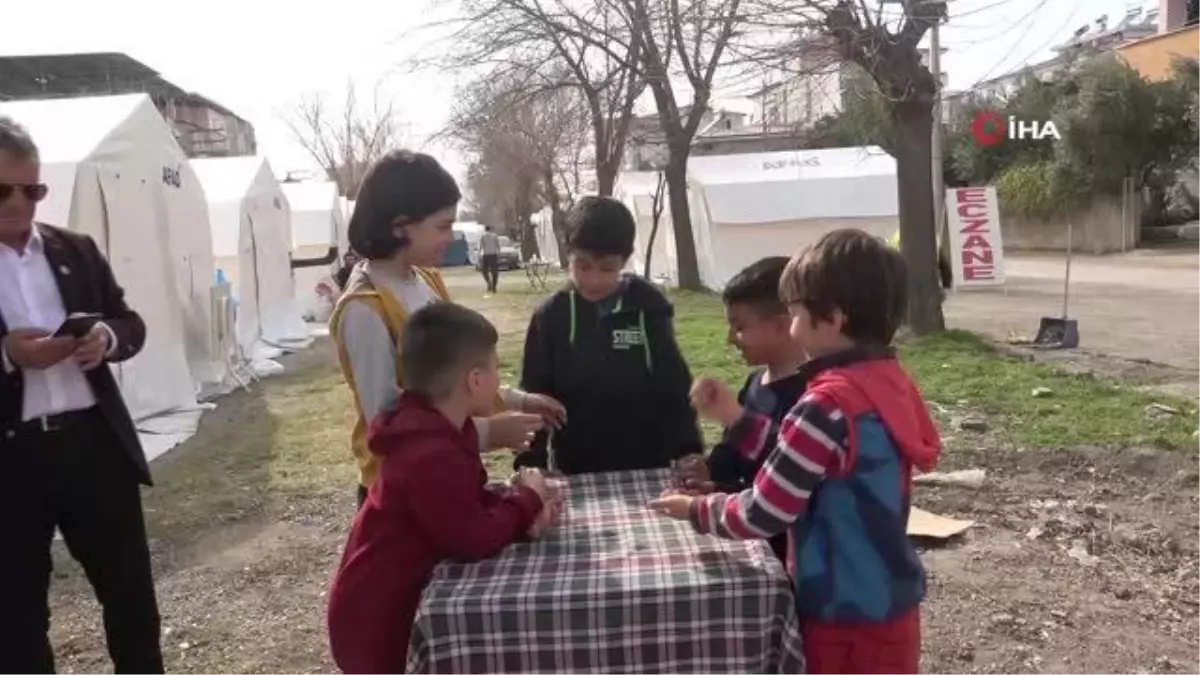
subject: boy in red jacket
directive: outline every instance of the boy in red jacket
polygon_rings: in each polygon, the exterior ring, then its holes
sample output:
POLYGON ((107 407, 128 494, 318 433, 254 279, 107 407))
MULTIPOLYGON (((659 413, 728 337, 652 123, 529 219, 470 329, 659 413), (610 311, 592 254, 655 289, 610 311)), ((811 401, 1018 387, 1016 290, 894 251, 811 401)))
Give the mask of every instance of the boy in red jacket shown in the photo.
POLYGON ((675 518, 689 520, 697 532, 735 539, 768 538, 786 531, 789 539, 788 566, 794 578, 807 673, 918 673, 920 658, 920 605, 927 586, 922 564, 906 533, 912 472, 931 470, 940 452, 939 435, 916 385, 898 363, 891 344, 906 312, 906 269, 899 254, 861 230, 835 230, 788 263, 780 282, 780 296, 792 316, 791 336, 810 358, 799 371, 807 383, 803 395, 781 422, 774 439, 768 438, 773 426, 772 418, 743 410, 726 385, 713 379, 701 379, 693 390, 693 403, 702 415, 737 431, 743 456, 752 461, 769 452, 751 487, 737 494, 669 495, 655 501, 652 507, 675 518))
POLYGON ((328 625, 332 655, 339 668, 348 673, 404 673, 410 631, 424 586, 437 563, 446 559, 473 561, 492 557, 525 533, 535 537, 554 515, 542 507, 547 488, 537 469, 522 470, 511 493, 504 497, 485 488, 486 474, 480 459, 472 416, 488 413, 499 387, 496 329, 480 314, 452 303, 436 303, 414 313, 405 328, 401 353, 407 388, 394 409, 378 416, 369 430, 369 449, 381 457, 381 470, 355 520, 329 596, 328 625))

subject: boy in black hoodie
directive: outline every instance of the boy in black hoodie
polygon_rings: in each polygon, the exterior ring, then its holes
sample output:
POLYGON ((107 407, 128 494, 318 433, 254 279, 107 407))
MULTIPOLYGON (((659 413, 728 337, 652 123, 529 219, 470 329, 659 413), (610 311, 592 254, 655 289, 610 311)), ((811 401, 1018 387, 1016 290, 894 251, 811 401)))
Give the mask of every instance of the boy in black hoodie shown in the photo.
POLYGON ((610 197, 583 197, 567 215, 570 283, 543 303, 531 319, 526 338, 521 385, 526 392, 547 394, 564 403, 568 414, 562 428, 538 436, 528 451, 517 456, 514 466, 548 467, 548 445, 553 444, 555 468, 567 474, 669 467, 673 459, 703 452, 697 418, 688 401, 692 378, 674 337, 672 305, 658 289, 644 279, 621 274, 633 250, 636 223, 626 207, 610 197))

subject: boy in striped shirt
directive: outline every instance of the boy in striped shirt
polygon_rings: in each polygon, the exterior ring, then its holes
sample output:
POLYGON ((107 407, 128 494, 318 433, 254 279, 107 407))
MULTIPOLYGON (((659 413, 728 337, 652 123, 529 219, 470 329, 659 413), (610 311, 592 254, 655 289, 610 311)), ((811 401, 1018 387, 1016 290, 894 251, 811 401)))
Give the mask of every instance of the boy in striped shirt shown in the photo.
POLYGON ((937 433, 918 388, 898 364, 890 345, 905 313, 906 270, 900 255, 874 237, 857 229, 830 232, 788 264, 779 289, 792 317, 791 334, 811 360, 804 367, 809 380, 804 394, 780 425, 773 445, 769 436, 770 420, 741 410, 732 392, 718 380, 701 379, 693 389, 693 403, 701 415, 740 430, 741 450, 748 460, 770 452, 752 487, 738 494, 667 495, 652 503, 652 508, 672 517, 689 520, 698 532, 739 539, 768 538, 782 532, 789 533, 788 568, 794 578, 809 673, 918 673, 920 650, 919 606, 926 589, 922 565, 906 534, 912 470, 930 471, 941 449, 937 433), (852 350, 865 354, 862 359, 845 359, 852 350))

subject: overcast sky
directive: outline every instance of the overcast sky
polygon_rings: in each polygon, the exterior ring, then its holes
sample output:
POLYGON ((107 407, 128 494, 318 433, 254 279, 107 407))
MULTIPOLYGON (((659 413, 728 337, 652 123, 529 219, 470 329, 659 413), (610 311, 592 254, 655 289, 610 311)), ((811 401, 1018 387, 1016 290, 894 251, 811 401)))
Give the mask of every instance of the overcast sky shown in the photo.
MULTIPOLYGON (((348 81, 354 81, 365 95, 377 87, 391 98, 412 128, 416 146, 443 125, 452 100, 454 79, 442 73, 410 73, 401 65, 407 56, 424 48, 430 38, 413 39, 414 31, 430 19, 425 0, 343 0, 312 5, 312 10, 301 9, 302 3, 279 0, 210 0, 181 6, 148 0, 42 0, 3 3, 4 36, 0 48, 2 54, 36 54, 117 51, 128 53, 182 87, 219 101, 255 125, 261 153, 266 154, 280 175, 291 169, 312 168, 312 164, 279 117, 307 93, 325 94, 338 102, 348 81)), ((1065 40, 1075 28, 1108 13, 1110 26, 1120 20, 1128 7, 1143 4, 1121 0, 951 0, 949 25, 942 31, 944 69, 949 73, 951 89, 966 89, 981 79, 999 75, 1049 56, 1051 47, 1065 40)), ((464 168, 461 159, 449 148, 435 144, 426 146, 461 177, 464 168)))

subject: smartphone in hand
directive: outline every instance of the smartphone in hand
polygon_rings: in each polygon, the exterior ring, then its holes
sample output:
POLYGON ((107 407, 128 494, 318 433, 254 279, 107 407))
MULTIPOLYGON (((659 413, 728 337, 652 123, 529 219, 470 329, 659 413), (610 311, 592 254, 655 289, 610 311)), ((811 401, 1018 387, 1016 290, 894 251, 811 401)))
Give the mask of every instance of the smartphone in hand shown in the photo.
POLYGON ((82 338, 102 319, 102 315, 91 313, 76 313, 68 316, 55 332, 53 337, 67 337, 82 338))

